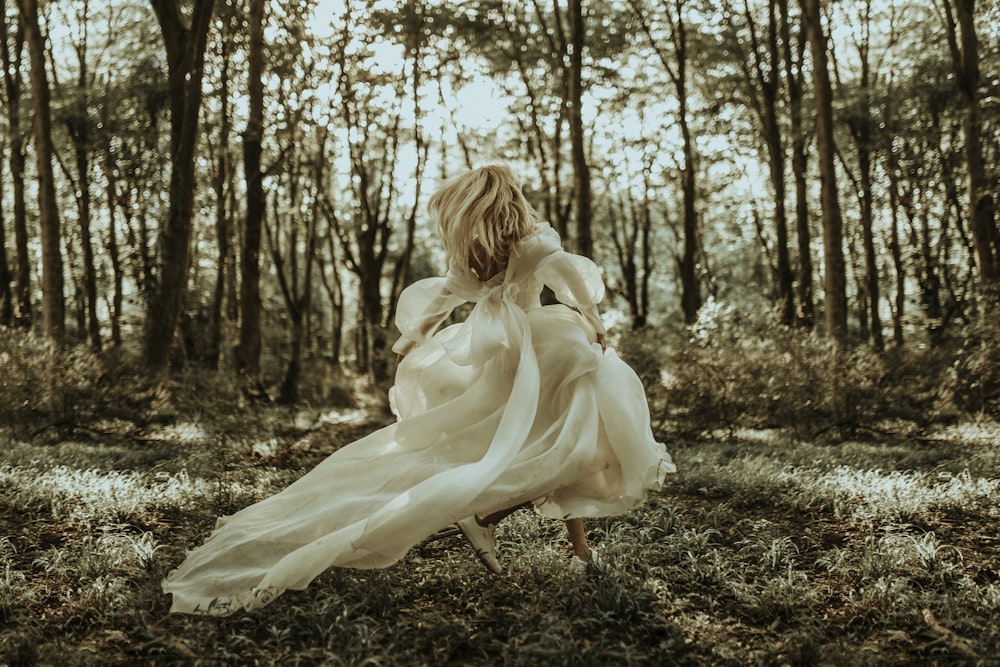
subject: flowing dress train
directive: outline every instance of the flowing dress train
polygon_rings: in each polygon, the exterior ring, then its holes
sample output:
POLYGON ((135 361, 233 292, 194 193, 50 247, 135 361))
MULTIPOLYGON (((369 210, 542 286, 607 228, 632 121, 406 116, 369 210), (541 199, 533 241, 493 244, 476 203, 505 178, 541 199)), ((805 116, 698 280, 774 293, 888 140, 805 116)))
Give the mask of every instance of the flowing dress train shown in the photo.
POLYGON ((615 515, 636 506, 675 469, 663 445, 654 440, 644 390, 634 371, 611 350, 603 352, 595 337, 605 332, 596 307, 605 294, 600 272, 591 260, 563 251, 557 233, 545 224, 516 244, 504 272, 483 283, 470 272, 452 269, 447 276, 417 281, 401 294, 395 322, 403 335, 392 349, 403 354, 389 398, 398 421, 338 450, 285 490, 219 521, 211 535, 162 584, 173 596, 171 612, 217 614, 261 607, 288 589, 302 589, 328 567, 381 568, 400 560, 413 545, 459 519, 532 502, 540 513, 558 519, 615 515), (437 330, 454 309, 465 302, 475 303, 466 321, 437 330), (560 303, 541 307, 539 295, 544 285, 552 289, 560 303))

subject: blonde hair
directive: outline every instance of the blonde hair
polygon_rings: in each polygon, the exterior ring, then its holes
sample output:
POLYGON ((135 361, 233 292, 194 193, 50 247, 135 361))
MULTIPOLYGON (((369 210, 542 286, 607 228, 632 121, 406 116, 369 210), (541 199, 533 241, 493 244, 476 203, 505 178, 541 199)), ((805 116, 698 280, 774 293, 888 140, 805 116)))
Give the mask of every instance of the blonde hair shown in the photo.
POLYGON ((520 184, 508 166, 494 163, 462 174, 445 183, 429 200, 428 209, 431 215, 436 217, 447 255, 449 266, 473 270, 483 281, 505 268, 513 245, 532 231, 538 221, 538 216, 522 193, 520 184))

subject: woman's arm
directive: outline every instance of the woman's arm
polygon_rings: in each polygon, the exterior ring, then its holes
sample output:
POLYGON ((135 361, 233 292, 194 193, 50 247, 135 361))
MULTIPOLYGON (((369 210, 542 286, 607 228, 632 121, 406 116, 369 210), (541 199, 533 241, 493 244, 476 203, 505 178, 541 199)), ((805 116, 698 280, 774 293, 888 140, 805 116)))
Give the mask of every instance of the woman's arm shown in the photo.
POLYGON ((604 299, 605 287, 599 268, 588 258, 559 250, 546 257, 538 266, 537 275, 542 282, 553 290, 556 297, 560 302, 577 309, 593 328, 603 349, 605 348, 606 329, 601 318, 597 304, 604 299))
POLYGON ((419 281, 406 288, 400 296, 396 311, 395 322, 402 336, 392 345, 392 350, 402 357, 429 338, 448 317, 457 306, 465 301, 451 293, 445 286, 445 278, 437 277, 419 281))

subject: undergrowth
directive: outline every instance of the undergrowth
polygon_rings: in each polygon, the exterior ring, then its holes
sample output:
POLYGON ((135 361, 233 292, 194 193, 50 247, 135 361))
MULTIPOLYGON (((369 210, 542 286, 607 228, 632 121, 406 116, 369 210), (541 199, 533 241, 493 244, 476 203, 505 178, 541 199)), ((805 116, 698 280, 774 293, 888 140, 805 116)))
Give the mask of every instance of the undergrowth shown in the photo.
POLYGON ((650 398, 654 417, 677 436, 732 436, 738 429, 757 428, 785 429, 800 437, 835 441, 856 436, 861 432, 882 429, 884 423, 898 420, 924 427, 985 413, 1000 404, 1000 364, 996 336, 974 327, 960 344, 949 347, 930 347, 919 343, 878 352, 863 344, 840 347, 822 334, 776 325, 766 317, 748 314, 726 305, 711 301, 701 310, 698 322, 679 331, 668 327, 624 334, 621 341, 622 355, 638 371, 650 398))
POLYGON ((999 519, 1000 459, 993 454, 1000 426, 985 421, 924 431, 921 439, 850 440, 834 445, 799 440, 786 431, 741 431, 724 440, 677 440, 669 446, 681 472, 644 506, 618 517, 588 521, 589 536, 600 557, 599 566, 575 571, 561 524, 521 511, 501 524, 497 539, 504 575, 489 575, 459 536, 448 536, 416 546, 397 566, 377 571, 329 570, 304 591, 287 593, 263 610, 215 619, 171 615, 158 583, 209 530, 216 519, 279 489, 355 434, 380 423, 325 423, 298 432, 263 424, 290 420, 286 411, 258 412, 256 434, 272 443, 263 449, 248 436, 233 437, 226 421, 149 425, 129 458, 114 445, 65 442, 58 446, 14 442, 0 453, 0 513, 10 534, 0 542, 0 664, 277 664, 731 665, 974 663, 1000 651, 1000 556, 993 528, 999 519))
POLYGON ((497 539, 504 575, 486 573, 460 536, 449 535, 420 544, 392 568, 376 571, 327 570, 305 591, 287 593, 263 610, 215 620, 171 615, 159 582, 211 529, 216 519, 280 490, 337 448, 387 423, 386 413, 345 398, 352 381, 325 377, 303 393, 316 401, 287 408, 245 397, 233 379, 198 367, 176 375, 167 405, 145 385, 127 353, 55 352, 36 339, 0 340, 0 452, 0 665, 260 664, 273 665, 782 665, 985 664, 1000 651, 1000 546, 994 529, 1000 519, 1000 426, 987 416, 996 406, 996 339, 981 331, 960 349, 837 350, 819 338, 794 331, 754 326, 729 309, 707 308, 700 325, 680 332, 639 332, 617 340, 620 353, 636 368, 647 388, 659 438, 667 443, 680 471, 643 506, 622 516, 587 522, 600 565, 573 570, 562 525, 522 511, 501 524, 497 539))

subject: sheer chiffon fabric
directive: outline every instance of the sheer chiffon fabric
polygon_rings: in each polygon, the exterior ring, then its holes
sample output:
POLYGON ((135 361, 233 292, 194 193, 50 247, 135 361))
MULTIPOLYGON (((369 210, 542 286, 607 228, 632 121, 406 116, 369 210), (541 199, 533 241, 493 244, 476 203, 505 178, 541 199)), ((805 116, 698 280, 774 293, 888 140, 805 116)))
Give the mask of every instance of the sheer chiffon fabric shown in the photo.
POLYGON ((546 224, 518 243, 505 271, 484 283, 467 271, 415 282, 400 296, 395 323, 403 334, 393 349, 404 354, 389 399, 398 421, 338 450, 285 490, 218 522, 216 529, 164 582, 164 590, 173 595, 172 612, 218 614, 264 606, 286 589, 302 589, 328 567, 382 568, 401 560, 411 546, 459 519, 532 501, 541 513, 558 519, 615 515, 636 506, 675 469, 664 447, 653 438, 644 390, 634 371, 611 350, 603 353, 595 335, 605 333, 596 308, 605 293, 599 270, 590 260, 562 251, 558 235, 546 224), (436 331, 456 307, 469 301, 475 304, 466 321, 436 331), (543 284, 553 290, 561 304, 541 307, 539 297, 543 284))

